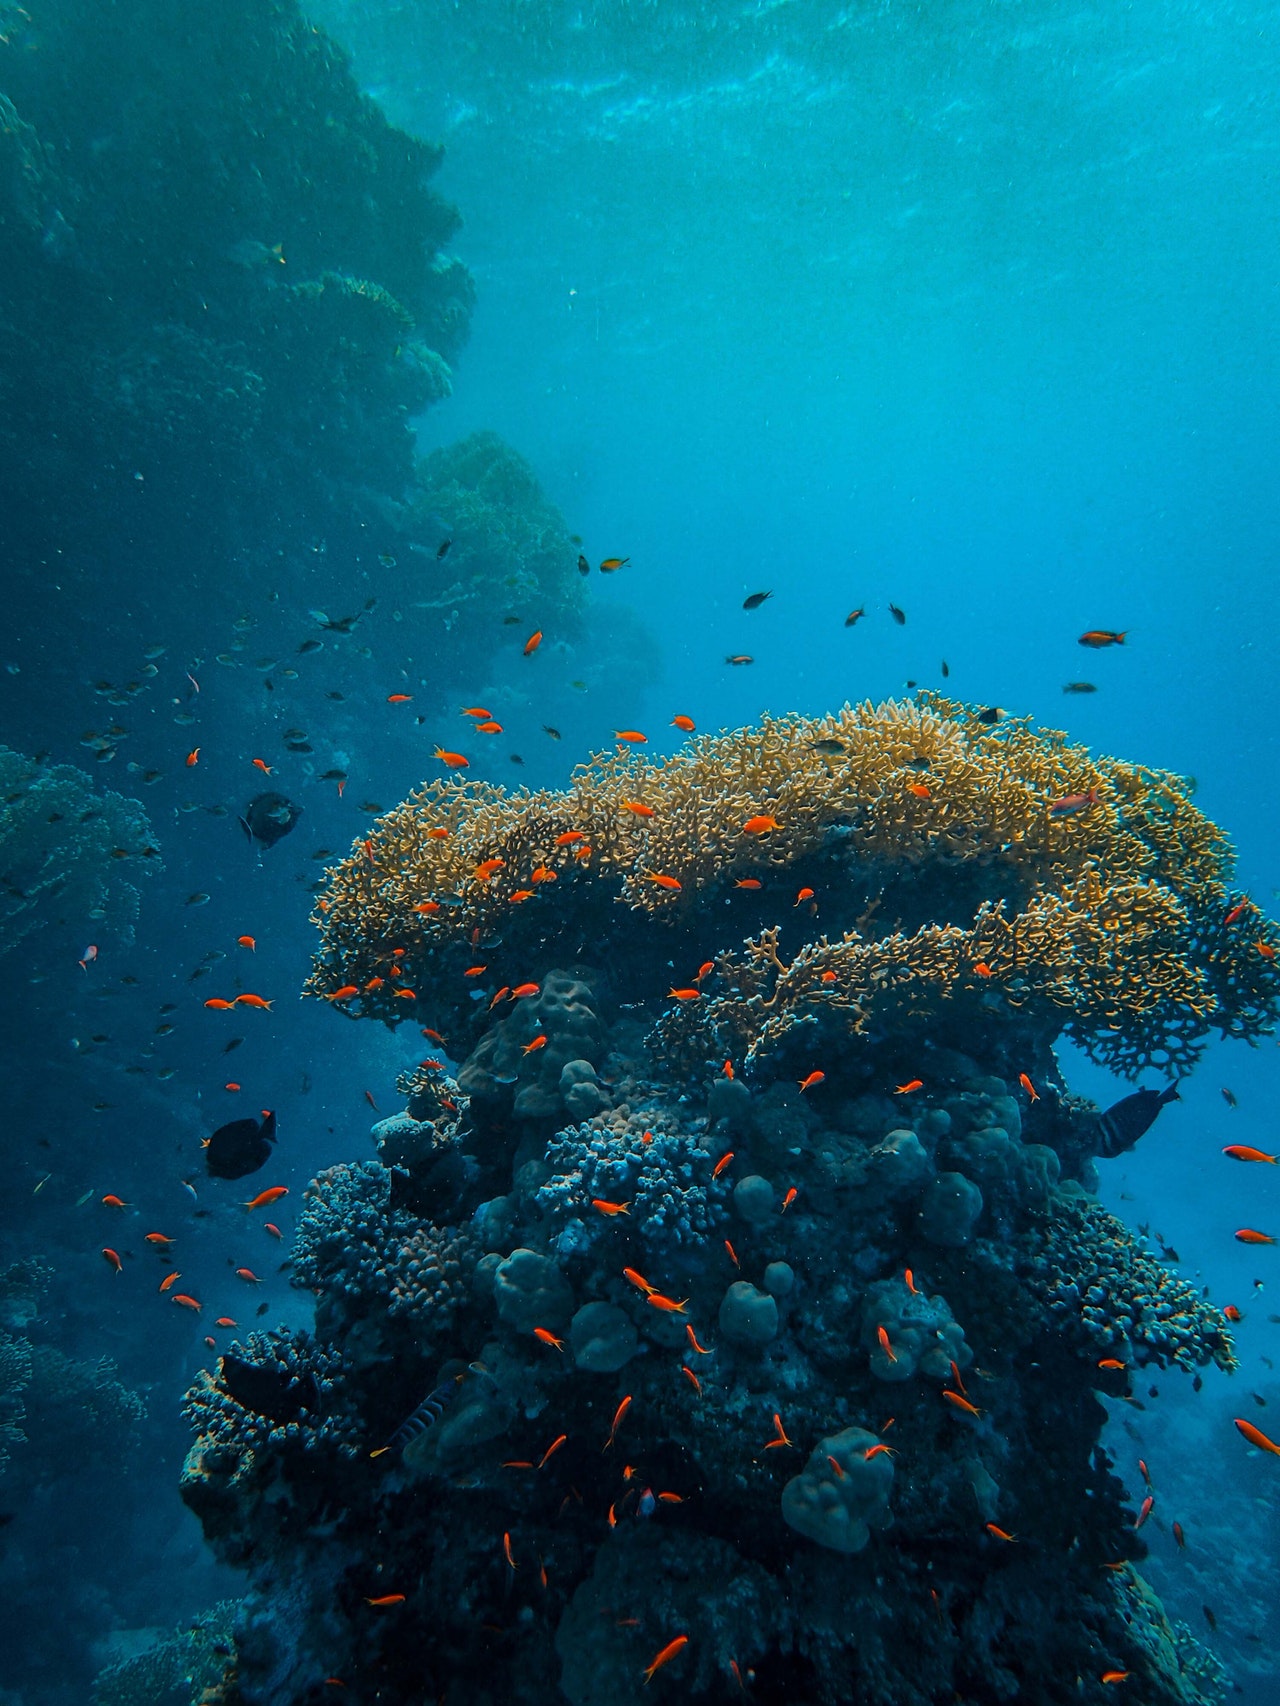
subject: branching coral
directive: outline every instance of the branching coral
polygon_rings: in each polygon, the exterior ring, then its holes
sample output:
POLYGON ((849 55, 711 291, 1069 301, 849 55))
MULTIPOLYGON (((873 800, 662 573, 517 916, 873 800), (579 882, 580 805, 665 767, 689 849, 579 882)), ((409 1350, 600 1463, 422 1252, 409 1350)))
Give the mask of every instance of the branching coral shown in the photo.
POLYGON ((433 1007, 460 1017, 462 997, 442 999, 442 979, 462 970, 471 940, 501 935, 498 970, 523 978, 538 938, 557 928, 599 929, 635 942, 646 918, 687 930, 711 903, 743 884, 779 887, 784 871, 802 877, 829 913, 849 920, 842 935, 806 942, 785 962, 776 925, 748 942, 744 957, 721 953, 714 985, 663 1019, 658 1040, 675 1055, 766 1054, 798 1023, 826 1019, 847 1035, 900 1026, 957 1001, 975 1014, 1000 1002, 1074 1038, 1124 1072, 1153 1062, 1184 1068, 1209 1030, 1248 1035, 1274 1024, 1280 992, 1273 928, 1248 911, 1227 926, 1230 847, 1173 775, 1090 754, 1017 718, 992 729, 959 703, 924 694, 918 702, 859 706, 825 719, 767 718, 759 728, 699 739, 662 763, 627 754, 592 759, 563 793, 514 793, 472 782, 433 782, 379 822, 359 851, 333 870, 317 914, 324 935, 309 987, 317 995, 383 978, 358 998, 361 1010, 389 1016, 405 1010, 385 972, 392 949, 401 949, 402 989, 430 984, 433 1007))
POLYGON ((1119 1220, 1083 1196, 1059 1195, 1051 1214, 1036 1219, 1021 1240, 1022 1266, 1029 1292, 1043 1307, 1056 1332, 1069 1332, 1080 1346, 1098 1357, 1192 1369, 1212 1362, 1229 1371, 1237 1367, 1232 1339, 1220 1310, 1209 1305, 1195 1286, 1173 1273, 1138 1244, 1119 1220))
POLYGON ((89 776, 69 765, 47 766, 0 747, 0 954, 7 952, 43 925, 64 923, 130 940, 138 906, 138 892, 124 876, 152 867, 157 852, 143 808, 113 792, 96 793, 89 776))

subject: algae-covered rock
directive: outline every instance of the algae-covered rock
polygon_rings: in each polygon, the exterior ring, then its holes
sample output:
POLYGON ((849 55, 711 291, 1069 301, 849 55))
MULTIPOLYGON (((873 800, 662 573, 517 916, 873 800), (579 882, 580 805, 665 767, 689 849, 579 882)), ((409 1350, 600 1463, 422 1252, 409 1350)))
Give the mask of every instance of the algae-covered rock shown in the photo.
POLYGON ((819 1545, 844 1554, 863 1551, 873 1532, 883 1530, 893 1521, 888 1502, 895 1476, 891 1455, 885 1450, 868 1459, 866 1453, 881 1443, 874 1434, 860 1427, 850 1427, 819 1441, 802 1472, 785 1485, 782 1496, 782 1515, 790 1527, 819 1545))
POLYGON ((547 972, 537 995, 522 1000, 482 1038, 457 1074, 459 1087, 470 1099, 477 1115, 498 1116, 508 1108, 519 1118, 542 1119, 563 1114, 562 1075, 571 1061, 577 1068, 567 1081, 569 1089, 581 1085, 580 1068, 602 1059, 606 1047, 603 1028, 593 1006, 593 989, 582 979, 561 971, 547 972), (542 1035, 547 1041, 530 1052, 529 1045, 542 1035))
POLYGON ((981 1190, 961 1173, 945 1172, 939 1174, 926 1192, 919 1213, 919 1228, 922 1236, 930 1242, 943 1247, 958 1248, 968 1243, 984 1206, 981 1190))
POLYGON ((734 1345, 743 1350, 759 1350, 774 1340, 778 1330, 778 1308, 774 1297, 746 1281, 737 1281, 728 1288, 719 1308, 718 1319, 721 1332, 734 1345))
POLYGON ((929 1296, 908 1287, 903 1278, 892 1278, 869 1286, 863 1302, 860 1344, 868 1351, 870 1371, 878 1379, 893 1383, 904 1382, 919 1373, 941 1381, 947 1379, 953 1363, 962 1370, 972 1363, 972 1354, 945 1298, 939 1295, 929 1296), (888 1340, 887 1350, 879 1338, 882 1328, 888 1340))
POLYGON ((630 1319, 623 1311, 608 1303, 597 1301, 586 1304, 575 1313, 570 1324, 570 1341, 576 1366, 591 1373, 612 1373, 618 1371, 635 1355, 638 1348, 638 1334, 630 1319))
POLYGON ((574 1298, 570 1283, 550 1259, 531 1250, 520 1247, 499 1264, 494 1273, 494 1294, 499 1317, 518 1332, 531 1332, 539 1326, 557 1330, 567 1325, 573 1310, 574 1298))

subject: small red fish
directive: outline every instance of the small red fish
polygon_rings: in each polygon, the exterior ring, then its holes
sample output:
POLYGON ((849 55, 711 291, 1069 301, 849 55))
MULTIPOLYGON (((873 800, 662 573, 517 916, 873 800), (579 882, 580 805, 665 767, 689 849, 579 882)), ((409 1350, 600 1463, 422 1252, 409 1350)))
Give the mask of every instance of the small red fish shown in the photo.
POLYGON ((240 993, 235 999, 235 1004, 248 1006, 260 1010, 270 1010, 273 1003, 254 993, 240 993))
POLYGON ((287 1187, 270 1187, 262 1191, 252 1200, 244 1204, 245 1209, 250 1210, 269 1205, 290 1193, 287 1187))
POLYGON ((223 1316, 219 1318, 215 1321, 215 1325, 220 1328, 234 1328, 239 1325, 233 1318, 223 1316))
POLYGON ((451 769, 469 768, 469 761, 465 756, 458 753, 449 751, 437 746, 435 750, 434 756, 447 767, 451 769))
POLYGON ((813 1070, 804 1079, 798 1082, 801 1093, 825 1081, 825 1072, 818 1070, 813 1070))
POLYGON ((815 891, 811 887, 805 886, 798 891, 796 900, 794 904, 797 907, 804 902, 813 899, 815 891))
POLYGON ((602 560, 599 566, 601 573, 614 573, 630 563, 630 558, 629 557, 612 557, 602 560))
POLYGON ((530 880, 535 884, 558 882, 558 874, 548 866, 538 865, 531 874, 530 880))
POLYGON ((621 802, 623 809, 638 817, 646 819, 652 818, 655 814, 654 808, 641 801, 625 800, 621 802))
POLYGON ((1258 940, 1252 944, 1257 951, 1265 958, 1272 961, 1276 958, 1277 950, 1275 946, 1263 940, 1258 940))
POLYGON ((411 694, 395 693, 387 696, 387 703, 392 704, 400 704, 410 702, 412 698, 411 694))
POLYGON ((118 1275, 122 1271, 122 1262, 120 1256, 115 1250, 104 1246, 101 1251, 102 1256, 118 1275))
POLYGON ((685 1307, 689 1299, 677 1301, 655 1291, 648 1294, 646 1300, 650 1305, 663 1312, 685 1314, 685 1307))
POLYGON ((671 719, 671 724, 684 732, 694 732, 696 726, 693 719, 683 714, 678 714, 671 719))
POLYGON ((1143 1500, 1137 1517, 1134 1523, 1135 1531, 1141 1528, 1149 1518, 1154 1508, 1155 1499, 1153 1494, 1148 1494, 1143 1500))
POLYGON ((670 892, 678 892, 682 890, 682 885, 677 878, 669 874, 650 871, 645 873, 645 879, 670 892))
POLYGON ((196 766, 199 760, 200 748, 196 747, 187 754, 185 760, 185 766, 189 768, 196 766))
POLYGON ((278 1239, 282 1239, 283 1235, 279 1227, 273 1223, 267 1221, 264 1225, 264 1230, 270 1235, 278 1239))
POLYGON ((980 1410, 967 1399, 958 1393, 955 1393, 945 1389, 942 1394, 943 1398, 957 1408, 972 1416, 977 1417, 981 1415, 980 1410))
POLYGON ((734 886, 739 889, 751 891, 761 890, 763 886, 762 882, 758 879, 750 878, 736 880, 734 886))
POLYGON ((1223 1148, 1222 1153, 1231 1158, 1245 1162, 1261 1162, 1271 1164, 1277 1164, 1277 1156, 1246 1145, 1231 1145, 1223 1148))
POLYGON ((914 1092, 923 1086, 923 1081, 918 1079, 913 1079, 902 1085, 895 1086, 894 1093, 898 1095, 903 1095, 914 1092))
POLYGON ((1229 910, 1223 920, 1224 926, 1229 926, 1236 922, 1247 912, 1255 909, 1254 904, 1247 896, 1229 910))
POLYGON ((1040 1099, 1032 1081, 1026 1073, 1019 1073, 1019 1083, 1028 1096, 1033 1105, 1040 1099))
POLYGON ((554 838, 554 845, 558 847, 567 847, 582 842, 585 838, 584 833, 577 830, 570 830, 563 833, 554 838))
POLYGON ((1232 1323, 1240 1323, 1243 1319, 1242 1312, 1234 1304, 1229 1304, 1224 1307, 1223 1312, 1225 1318, 1232 1323))
POLYGON ((254 757, 252 761, 253 766, 259 769, 265 774, 269 775, 274 773, 273 768, 267 764, 265 760, 254 757))
POLYGON ((681 1634, 666 1644, 655 1656, 643 1672, 646 1684, 651 1681, 654 1674, 673 1659, 688 1643, 689 1636, 681 1634))
POLYGON ((1131 1674, 1128 1670, 1110 1669, 1101 1674, 1100 1681, 1104 1684, 1116 1684, 1121 1683, 1128 1679, 1131 1674))
POLYGON ((260 1277, 253 1273, 252 1270, 245 1267, 235 1269, 235 1275, 248 1283, 259 1285, 263 1283, 260 1277))
POLYGON ((540 647, 543 637, 543 631, 537 630, 526 641, 523 648, 523 655, 527 657, 532 655, 540 647))
POLYGON ((787 1435, 779 1413, 774 1413, 773 1420, 775 1431, 775 1437, 766 1443, 765 1449, 770 1449, 786 1447, 791 1447, 793 1443, 787 1435))
POLYGON ((1115 645, 1123 645, 1128 631, 1089 630, 1079 637, 1078 644, 1091 649, 1100 649, 1115 645))
POLYGON ((562 1339, 558 1338, 548 1329, 544 1327, 533 1328, 533 1335, 543 1343, 555 1348, 563 1354, 564 1344, 562 1339))
POLYGON ((757 836, 770 833, 780 828, 780 824, 773 816, 765 814, 758 814, 750 817, 742 826, 742 834, 757 836))
POLYGON ((869 1462, 879 1455, 885 1454, 890 1456, 895 1454, 893 1448, 883 1442, 879 1442, 865 1449, 862 1454, 864 1462, 869 1462))
POLYGON ((918 798, 926 799, 931 797, 931 791, 925 784, 917 782, 907 784, 907 792, 918 798))
POLYGON ((876 1330, 878 1343, 890 1363, 896 1363, 898 1359, 892 1348, 888 1332, 883 1325, 878 1325, 876 1330))
POLYGON ((717 1162, 713 1169, 712 1178, 718 1178, 730 1164, 734 1158, 734 1152, 730 1151, 725 1153, 717 1162))
POLYGON ((733 1246, 730 1240, 724 1239, 724 1245, 725 1249, 735 1267, 740 1268, 741 1265, 733 1246))
POLYGON ((1280 1445, 1277 1444, 1252 1424, 1244 1419, 1235 1418, 1234 1425, 1244 1438, 1251 1444, 1260 1449, 1280 1457, 1280 1445))
POLYGON ((1098 788, 1094 788, 1085 793, 1075 793, 1066 795, 1049 802, 1047 809, 1051 817, 1060 818, 1078 815, 1095 807, 1101 802, 1098 788))
POLYGON ((686 1334, 695 1353, 701 1355, 711 1354, 707 1348, 701 1346, 697 1339, 695 1332, 691 1324, 686 1323, 686 1334))
POLYGON ((1125 1369, 1126 1365, 1123 1361, 1115 1358, 1104 1358, 1098 1360, 1097 1365, 1100 1369, 1111 1371, 1120 1371, 1125 1369))
POLYGON ((982 978, 987 979, 994 975, 992 969, 988 963, 984 961, 979 961, 974 964, 973 969, 976 975, 982 978))
POLYGON ((181 1276, 180 1272, 174 1271, 165 1276, 161 1281, 158 1287, 158 1291, 162 1293, 167 1292, 171 1287, 181 1276))
POLYGON ((126 1208, 130 1205, 114 1194, 106 1194, 101 1200, 104 1205, 122 1209, 126 1208))
POLYGON ((366 1597, 366 1603, 372 1607, 379 1608, 385 1608, 405 1603, 406 1595, 402 1593, 392 1593, 374 1597, 366 1597))
POLYGON ((161 1234, 157 1232, 153 1232, 145 1235, 145 1241, 149 1243, 166 1247, 170 1245, 174 1242, 174 1238, 168 1235, 161 1234))
POLYGON ((567 1434, 561 1434, 547 1448, 537 1466, 539 1470, 544 1466, 554 1453, 560 1449, 567 1441, 567 1434))
POLYGON ((798 1188, 793 1186, 786 1192, 781 1206, 780 1213, 785 1213, 798 1196, 798 1188))
POLYGON ((547 1045, 548 1038, 546 1033, 539 1033, 527 1044, 523 1046, 522 1053, 527 1054, 538 1051, 547 1045))
POLYGON ((698 1395, 701 1396, 702 1390, 701 1383, 697 1375, 686 1365, 681 1365, 682 1371, 689 1380, 693 1386, 698 1395))
POLYGON ((701 998, 701 991, 693 987, 678 989, 673 988, 669 990, 669 998, 684 1002, 696 1001, 701 998))
POLYGON ((524 982, 514 987, 510 992, 513 999, 524 999, 536 996, 539 992, 540 986, 534 982, 524 982))
POLYGON ((993 1537, 1005 1543, 1016 1543, 1016 1537, 992 1522, 987 1522, 984 1526, 993 1537))
POLYGON ((657 1289, 635 1270, 629 1267, 623 1269, 623 1275, 628 1282, 647 1295, 651 1294, 657 1289))
POLYGON ((913 1270, 909 1268, 904 1268, 903 1278, 909 1292, 915 1295, 919 1295, 918 1289, 915 1284, 914 1279, 913 1270))
POLYGON ((1235 1232, 1234 1236, 1237 1241, 1247 1244, 1256 1245, 1274 1245, 1277 1241, 1275 1237, 1251 1228, 1243 1228, 1235 1232))
POLYGON ((636 730, 624 730, 620 731, 614 730, 614 740, 624 744, 647 744, 647 736, 636 730))
POLYGON ((1172 1524, 1172 1533, 1179 1550, 1185 1549, 1186 1544, 1184 1531, 1180 1523, 1176 1521, 1172 1524))
POLYGON ((613 1418, 608 1439, 602 1449, 607 1451, 614 1442, 618 1428, 626 1415, 632 1403, 632 1395, 627 1395, 620 1401, 613 1418))
POLYGON ((235 1004, 235 1002, 220 998, 208 998, 203 1004, 206 1009, 210 1009, 224 1011, 232 1010, 235 1004))
POLYGON ((250 935, 242 935, 237 938, 237 945, 252 951, 256 951, 256 939, 250 935))
POLYGON ((171 1301, 178 1305, 198 1313, 202 1310, 202 1304, 193 1297, 187 1294, 174 1294, 171 1301))
POLYGON ((602 1199, 591 1199, 591 1206, 606 1217, 611 1217, 629 1214, 629 1201, 620 1203, 602 1199))
POLYGON ((358 986, 351 984, 345 984, 324 997, 332 1002, 345 1001, 360 993, 358 986))

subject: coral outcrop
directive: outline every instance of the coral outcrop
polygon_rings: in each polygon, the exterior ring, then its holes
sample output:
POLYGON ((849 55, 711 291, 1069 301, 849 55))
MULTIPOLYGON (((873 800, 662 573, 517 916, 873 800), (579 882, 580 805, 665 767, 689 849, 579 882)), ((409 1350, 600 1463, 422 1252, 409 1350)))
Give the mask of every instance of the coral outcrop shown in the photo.
MULTIPOLYGON (((641 1701, 652 1677, 694 1699, 803 1700, 821 1706, 932 1706, 951 1701, 1104 1706, 1117 1670, 1147 1706, 1203 1706, 1221 1699, 1212 1659, 1176 1641, 1137 1572, 1147 1544, 1099 1442, 1107 1398, 1126 1398, 1139 1368, 1234 1366, 1227 1320, 1093 1201, 1096 1117, 1067 1094, 1051 1043, 1065 1028, 1123 1066, 1186 1055, 1209 1030, 1256 1032, 1275 1016, 1269 923, 1230 928, 1226 842, 1168 777, 1084 755, 1016 721, 994 730, 961 707, 931 700, 711 739, 662 766, 601 759, 559 797, 450 785, 414 796, 332 877, 313 989, 366 984, 395 955, 417 1010, 445 1040, 401 1081, 411 1106, 375 1128, 381 1158, 332 1167, 311 1186, 294 1250, 294 1280, 316 1297, 315 1336, 257 1337, 204 1375, 188 1398, 197 1435, 183 1485, 220 1554, 249 1570, 251 1595, 237 1628, 237 1689, 250 1706, 303 1701, 327 1674, 391 1703, 446 1697, 641 1701), (757 931, 743 958, 716 942, 743 894, 757 931), (818 939, 812 903, 848 926, 818 939)), ((409 1004, 372 989, 348 1008, 389 1017, 409 1004)))

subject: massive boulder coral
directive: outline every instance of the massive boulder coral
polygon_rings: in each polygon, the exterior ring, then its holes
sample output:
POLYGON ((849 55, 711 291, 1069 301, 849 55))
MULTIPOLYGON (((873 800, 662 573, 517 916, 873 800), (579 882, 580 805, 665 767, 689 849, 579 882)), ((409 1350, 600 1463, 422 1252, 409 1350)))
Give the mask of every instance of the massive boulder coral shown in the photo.
POLYGON ((389 816, 323 895, 316 993, 355 984, 347 1012, 429 1019, 437 1052, 403 1076, 410 1109, 374 1127, 381 1158, 330 1168, 307 1193, 294 1278, 317 1299, 315 1337, 256 1343, 197 1382, 185 1490, 221 1555, 250 1569, 252 1606, 237 1630, 237 1687, 248 1706, 302 1706, 317 1678, 333 1674, 395 1706, 434 1691, 526 1701, 642 1700, 650 1674, 698 1699, 796 1699, 827 1706, 933 1706, 953 1699, 1103 1706, 1108 1670, 1129 1670, 1146 1706, 1200 1706, 1211 1663, 1171 1666, 1109 1566, 1138 1564, 1147 1545, 1100 1443, 1104 1396, 1126 1398, 1140 1366, 1233 1366, 1226 1318, 1132 1240, 1091 1198, 1090 1118, 1067 1094, 1051 1043, 1069 1025, 1120 1064, 1191 1051, 1210 1028, 1259 1030, 1274 1017, 1269 924, 1210 929, 1228 909, 1226 844, 1168 779, 1082 756, 1020 724, 994 731, 961 708, 933 700, 710 739, 664 765, 600 759, 563 795, 506 794, 472 784, 434 786, 389 816), (1159 953, 1120 905, 1135 882, 1172 924, 1159 953), (719 947, 727 905, 752 911, 756 936, 741 960, 719 947), (266 1379, 289 1417, 246 1417, 242 1400, 266 1379), (1058 822, 1049 804, 1097 786, 1100 803, 1058 822), (412 1002, 366 986, 393 957, 412 1002), (264 1638, 266 1593, 287 1581, 289 1609, 264 1638), (810 900, 847 929, 816 941, 810 900), (1106 944, 1071 911, 1090 892, 1106 944), (929 775, 928 797, 898 794, 902 776, 929 775), (957 946, 976 930, 983 958, 957 946))

